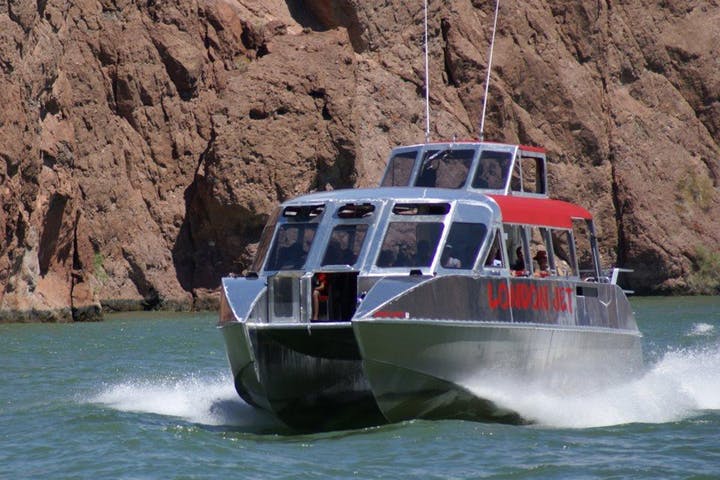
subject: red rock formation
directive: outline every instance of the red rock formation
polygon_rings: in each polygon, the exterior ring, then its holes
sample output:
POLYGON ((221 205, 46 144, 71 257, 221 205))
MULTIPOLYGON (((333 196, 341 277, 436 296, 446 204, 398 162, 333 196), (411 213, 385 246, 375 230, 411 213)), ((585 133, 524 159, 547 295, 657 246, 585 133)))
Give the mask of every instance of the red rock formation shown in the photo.
MULTIPOLYGON (((101 312, 115 309, 212 307, 221 276, 247 267, 264 221, 278 201, 311 190, 376 184, 391 146, 424 140, 422 3, 400 0, 387 2, 186 0, 132 2, 125 0, 0 1, 0 228, 0 319, 75 321, 97 318, 101 312)), ((719 173, 720 83, 716 66, 720 41, 720 9, 711 2, 553 2, 535 0, 502 2, 485 138, 547 146, 551 157, 550 186, 562 198, 581 201, 599 217, 604 261, 636 269, 631 286, 645 292, 682 292, 699 285, 688 281, 699 261, 698 248, 715 251, 720 240, 718 182, 719 173)), ((432 139, 477 136, 494 1, 465 0, 430 4, 432 139)))

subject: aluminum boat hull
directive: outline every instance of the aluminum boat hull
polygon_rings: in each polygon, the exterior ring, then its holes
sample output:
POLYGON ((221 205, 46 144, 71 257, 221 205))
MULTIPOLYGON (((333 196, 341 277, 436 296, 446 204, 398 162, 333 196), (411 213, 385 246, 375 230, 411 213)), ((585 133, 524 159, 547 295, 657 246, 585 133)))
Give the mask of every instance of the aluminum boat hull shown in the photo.
POLYGON ((524 421, 520 415, 484 396, 486 389, 494 391, 501 385, 522 386, 560 393, 582 392, 584 388, 597 389, 633 378, 642 370, 641 337, 636 334, 613 331, 564 328, 549 328, 545 326, 488 324, 477 322, 415 322, 411 320, 355 321, 354 326, 362 345, 363 367, 384 417, 393 422, 417 418, 452 418, 516 423, 524 421))
POLYGON ((270 412, 292 429, 302 431, 322 431, 357 428, 384 423, 384 418, 378 408, 363 371, 358 349, 350 323, 341 324, 281 325, 235 322, 221 327, 228 354, 237 392, 248 403, 270 412))

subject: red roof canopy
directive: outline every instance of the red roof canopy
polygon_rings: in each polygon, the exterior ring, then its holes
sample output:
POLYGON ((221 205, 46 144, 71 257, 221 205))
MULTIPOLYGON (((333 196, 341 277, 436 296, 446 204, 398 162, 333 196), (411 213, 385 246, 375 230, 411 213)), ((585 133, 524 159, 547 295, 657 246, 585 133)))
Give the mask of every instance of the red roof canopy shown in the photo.
POLYGON ((503 222, 562 228, 572 228, 572 219, 580 219, 591 220, 592 216, 587 210, 574 204, 558 200, 526 197, 519 196, 489 195, 500 207, 503 222))

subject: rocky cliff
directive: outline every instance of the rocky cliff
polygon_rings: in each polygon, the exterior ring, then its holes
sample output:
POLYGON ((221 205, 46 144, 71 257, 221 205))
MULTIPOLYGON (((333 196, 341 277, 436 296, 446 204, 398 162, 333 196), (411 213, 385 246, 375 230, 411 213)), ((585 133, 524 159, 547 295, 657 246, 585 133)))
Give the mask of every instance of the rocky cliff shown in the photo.
MULTIPOLYGON (((96 319, 108 309, 201 308, 214 305, 221 276, 246 268, 267 215, 277 202, 306 191, 376 184, 391 146, 424 140, 423 1, 237 0, 0 0, 0 318, 7 321, 96 319)), ((718 290, 720 135, 720 8, 716 1, 671 0, 660 2, 505 0, 501 4, 485 135, 487 139, 542 145, 549 149, 551 189, 560 198, 580 201, 598 216, 604 262, 636 269, 630 286, 643 292, 710 292, 718 290)), ((492 0, 430 2, 429 14, 432 139, 477 137, 494 7, 492 0)))

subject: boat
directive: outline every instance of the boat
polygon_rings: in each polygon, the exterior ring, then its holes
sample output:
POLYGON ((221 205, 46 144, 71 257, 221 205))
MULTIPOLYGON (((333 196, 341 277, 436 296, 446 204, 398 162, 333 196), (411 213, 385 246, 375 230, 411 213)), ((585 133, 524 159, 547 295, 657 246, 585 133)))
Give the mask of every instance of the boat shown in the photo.
POLYGON ((392 151, 379 187, 307 194, 280 204, 262 233, 254 263, 245 276, 223 278, 219 326, 223 335, 236 390, 247 403, 270 412, 294 430, 315 431, 354 428, 412 419, 460 419, 523 423, 522 414, 483 394, 485 387, 507 381, 570 393, 591 381, 594 389, 635 378, 643 369, 641 338, 625 291, 617 284, 621 269, 602 269, 592 215, 586 208, 548 196, 546 151, 538 147, 478 141, 446 141, 397 147, 392 151))

